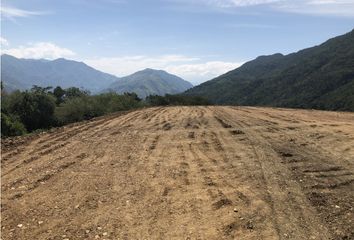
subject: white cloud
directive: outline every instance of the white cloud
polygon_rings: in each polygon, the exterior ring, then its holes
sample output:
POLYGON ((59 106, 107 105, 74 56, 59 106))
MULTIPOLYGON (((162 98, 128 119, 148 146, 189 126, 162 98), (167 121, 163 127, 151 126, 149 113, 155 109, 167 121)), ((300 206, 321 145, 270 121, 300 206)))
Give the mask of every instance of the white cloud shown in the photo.
POLYGON ((235 62, 211 61, 203 61, 198 58, 179 55, 164 55, 162 56, 153 57, 141 56, 130 56, 110 58, 100 58, 84 60, 84 62, 93 67, 102 71, 116 75, 120 77, 128 75, 140 70, 147 68, 160 69, 165 70, 171 73, 179 76, 195 84, 209 80, 215 77, 240 66, 243 63, 235 62))
POLYGON ((189 64, 184 64, 172 66, 167 66, 164 70, 190 81, 194 84, 198 84, 205 81, 216 77, 229 71, 239 67, 244 63, 240 62, 235 62, 213 61, 208 61, 203 63, 189 64))
POLYGON ((125 56, 121 57, 101 58, 89 59, 84 62, 100 70, 114 74, 118 76, 122 76, 130 74, 136 71, 141 70, 145 68, 157 68, 161 69, 171 64, 182 63, 199 60, 196 58, 187 57, 182 55, 164 55, 156 57, 138 56, 125 56))
POLYGON ((29 58, 38 59, 42 58, 49 59, 54 59, 62 57, 70 57, 75 55, 75 53, 69 49, 60 47, 52 43, 48 42, 40 42, 33 44, 29 44, 25 46, 20 46, 16 48, 4 49, 3 49, 2 53, 8 54, 20 58, 29 58))
POLYGON ((5 38, 1 37, 0 38, 0 45, 3 46, 8 46, 9 44, 9 43, 5 38))
POLYGON ((30 11, 17 8, 13 7, 9 7, 1 6, 1 16, 4 17, 11 19, 13 19, 17 17, 28 17, 32 16, 48 14, 47 12, 34 11, 30 11))
POLYGON ((303 14, 322 15, 335 16, 350 17, 354 17, 354 0, 198 0, 198 2, 211 6, 219 8, 228 8, 251 7, 261 5, 268 7, 276 11, 289 12, 303 14))
POLYGON ((354 0, 300 0, 297 2, 287 1, 282 4, 280 4, 273 7, 279 11, 283 11, 303 14, 322 15, 333 16, 354 17, 354 0))
POLYGON ((279 2, 284 0, 206 0, 207 3, 213 5, 215 5, 221 7, 243 7, 250 6, 261 5, 266 4, 279 2))

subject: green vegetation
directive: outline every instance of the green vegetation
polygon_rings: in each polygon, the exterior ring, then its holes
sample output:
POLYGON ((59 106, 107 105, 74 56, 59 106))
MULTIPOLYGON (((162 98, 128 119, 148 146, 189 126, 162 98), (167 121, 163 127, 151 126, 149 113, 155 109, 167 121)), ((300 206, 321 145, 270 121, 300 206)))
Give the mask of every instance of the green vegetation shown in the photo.
POLYGON ((334 110, 354 111, 354 30, 344 35, 329 40, 321 45, 284 56, 281 54, 277 54, 269 56, 263 56, 251 61, 236 69, 191 89, 186 92, 186 95, 192 95, 205 96, 211 101, 216 104, 244 105, 307 108, 334 110))
POLYGON ((143 104, 139 98, 134 94, 127 94, 119 95, 115 93, 107 93, 103 94, 90 96, 91 95, 85 95, 80 97, 76 97, 70 98, 66 101, 57 107, 55 113, 57 120, 60 125, 84 120, 89 119, 100 116, 110 113, 127 110, 134 109, 143 106, 143 104))
POLYGON ((194 105, 210 105, 210 103, 206 98, 198 96, 193 96, 175 95, 171 95, 167 94, 164 96, 153 95, 147 96, 146 101, 150 106, 158 106, 177 105, 181 105, 185 106, 194 105))
POLYGON ((48 129, 52 127, 56 127, 71 123, 89 119, 111 113, 120 111, 124 111, 141 107, 167 105, 205 105, 209 103, 206 100, 200 97, 170 95, 162 96, 148 96, 146 101, 142 101, 135 93, 125 93, 121 95, 114 93, 105 93, 97 95, 90 95, 90 93, 74 87, 65 89, 58 87, 53 89, 50 87, 43 88, 38 86, 33 86, 31 90, 8 93, 2 90, 1 98, 2 102, 1 111, 1 136, 4 137, 21 135, 41 129, 48 129))
POLYGON ((43 128, 48 128, 55 124, 54 111, 56 106, 55 99, 52 95, 47 93, 48 89, 35 87, 29 91, 21 92, 15 92, 7 96, 5 95, 2 102, 2 110, 9 114, 9 115, 17 118, 21 121, 28 131, 32 131, 36 129, 43 128))
POLYGON ((26 133, 27 132, 25 126, 21 123, 19 119, 18 119, 12 115, 8 115, 5 113, 1 112, 1 132, 2 136, 13 136, 22 135, 26 133))
POLYGON ((89 92, 74 88, 63 89, 57 86, 52 92, 50 87, 45 88, 34 86, 30 90, 21 92, 17 91, 10 93, 2 92, 1 98, 2 102, 1 111, 1 137, 20 135, 40 129, 47 129, 70 123, 89 119, 106 114, 118 111, 129 110, 143 106, 143 104, 136 94, 128 94, 119 95, 114 93, 110 93, 97 95, 90 95, 89 92))

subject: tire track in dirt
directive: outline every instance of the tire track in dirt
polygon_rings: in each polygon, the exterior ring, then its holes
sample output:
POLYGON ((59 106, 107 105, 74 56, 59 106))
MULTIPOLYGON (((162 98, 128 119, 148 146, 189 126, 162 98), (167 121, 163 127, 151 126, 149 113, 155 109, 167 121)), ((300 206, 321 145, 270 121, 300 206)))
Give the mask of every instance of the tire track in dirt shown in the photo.
MULTIPOLYGON (((40 136, 38 140, 34 140, 35 147, 31 149, 29 153, 28 152, 29 157, 25 158, 23 162, 15 165, 6 172, 2 172, 2 176, 5 176, 10 173, 22 166, 20 165, 28 164, 38 159, 68 145, 73 144, 71 140, 73 137, 77 137, 80 133, 84 133, 88 130, 98 128, 103 124, 111 121, 117 116, 111 116, 106 119, 97 120, 93 122, 89 122, 86 124, 81 124, 78 126, 74 125, 73 129, 71 129, 65 132, 65 127, 55 132, 49 137, 45 136, 41 137, 40 136)), ((11 164, 11 162, 6 162, 6 164, 11 164)))
MULTIPOLYGON (((330 145, 335 150, 340 136, 337 132, 333 133, 333 129, 341 126, 343 130, 342 120, 337 118, 325 117, 319 121, 311 119, 306 110, 306 121, 304 121, 301 114, 297 122, 305 122, 306 124, 298 124, 297 130, 288 132, 289 127, 279 127, 278 132, 284 136, 284 139, 268 138, 272 143, 273 149, 278 153, 282 160, 281 163, 286 165, 291 171, 292 176, 301 186, 308 200, 316 209, 320 217, 332 232, 335 239, 349 239, 354 238, 353 226, 349 224, 340 224, 343 222, 350 222, 354 215, 352 198, 354 198, 353 191, 354 181, 353 172, 349 170, 353 166, 350 158, 346 158, 349 152, 343 152, 339 154, 335 151, 328 151, 330 145), (325 138, 331 137, 336 141, 327 142, 322 139, 313 144, 309 136, 316 136, 317 130, 311 130, 319 126, 328 126, 332 128, 326 128, 325 132, 321 131, 325 138), (328 119, 332 120, 337 123, 327 123, 328 119), (308 126, 308 122, 313 124, 308 126)), ((280 125, 289 125, 286 118, 280 125)), ((352 141, 348 138, 344 140, 342 135, 341 141, 352 141)), ((260 135, 266 138, 266 134, 262 133, 260 135)), ((277 115, 272 115, 273 118, 277 118, 277 115)), ((264 125, 261 121, 258 125, 264 125)), ((249 117, 248 114, 243 117, 249 117)))
MULTIPOLYGON (((2 171, 2 178, 9 174, 17 170, 22 171, 21 167, 24 165, 29 165, 25 168, 32 171, 34 161, 42 161, 44 157, 50 154, 55 154, 63 148, 75 148, 76 141, 72 141, 71 138, 76 137, 90 129, 100 128, 106 124, 112 122, 118 116, 111 116, 104 119, 100 119, 96 121, 88 123, 84 125, 74 126, 74 129, 67 131, 68 134, 64 134, 61 130, 58 134, 54 133, 52 137, 46 138, 46 136, 42 137, 34 141, 39 143, 35 145, 35 148, 28 153, 28 157, 24 156, 24 160, 18 164, 11 168, 7 171, 2 171), (46 144, 46 139, 50 141, 46 144)), ((41 171, 47 171, 48 168, 53 168, 54 164, 50 164, 45 167, 41 167, 41 171)), ((12 185, 17 184, 22 182, 21 179, 15 179, 12 184, 10 182, 11 188, 15 188, 12 185)), ((60 157, 55 160, 60 160, 64 157, 60 157)), ((45 181, 40 181, 35 181, 36 183, 45 181)), ((24 195, 21 193, 16 195, 24 195)), ((34 165, 41 164, 40 162, 34 165)), ((27 182, 32 181, 27 179, 27 182)), ((86 154, 84 152, 81 156, 86 154)), ((51 161, 53 163, 55 164, 55 161, 51 161)), ((63 164, 66 166, 67 162, 63 164)), ((39 185, 37 183, 36 187, 39 185)), ((67 165, 71 166, 72 164, 67 165)), ((47 177, 44 177, 45 180, 47 177)), ((50 177, 53 175, 49 175, 50 177)))
MULTIPOLYGON (((243 169, 236 169, 229 160, 235 157, 239 159, 237 153, 225 155, 225 148, 228 146, 220 139, 220 135, 214 131, 201 133, 201 139, 199 140, 199 135, 194 136, 195 141, 190 146, 190 151, 198 161, 199 173, 202 177, 204 185, 212 202, 211 207, 214 211, 218 211, 222 210, 221 214, 216 216, 222 223, 218 228, 221 233, 227 238, 232 238, 236 236, 243 236, 243 238, 264 238, 270 235, 274 235, 274 231, 269 223, 265 223, 266 216, 265 211, 266 205, 264 201, 248 190, 249 186, 236 186, 229 181, 233 180, 239 182, 240 177, 234 173, 246 171, 243 169), (222 222, 223 216, 229 212, 233 212, 234 216, 222 222), (207 156, 212 153, 212 157, 207 156), (257 210, 250 211, 252 208, 257 210), (235 206, 237 206, 235 211, 235 206)), ((250 176, 252 171, 248 171, 250 176)), ((233 153, 232 148, 230 149, 233 153)))
POLYGON ((350 139, 349 116, 343 114, 343 128, 332 114, 314 112, 288 111, 282 109, 214 107, 167 107, 142 109, 119 116, 113 116, 79 124, 44 134, 23 145, 19 144, 19 153, 6 152, 7 160, 3 166, 2 185, 2 234, 4 239, 200 239, 329 239, 340 239, 346 236, 350 238, 351 219, 349 198, 353 192, 350 156, 351 151, 329 154, 330 150, 321 152, 322 144, 331 142, 324 137, 315 145, 300 146, 306 139, 306 134, 316 133, 315 129, 325 126, 328 132, 333 128, 342 130, 342 139, 350 139), (319 117, 324 114, 326 122, 318 122, 310 116, 319 117), (300 117, 296 122, 290 121, 298 112, 300 117))
POLYGON ((267 140, 263 139, 260 134, 254 131, 250 128, 250 124, 242 125, 242 123, 235 119, 243 119, 240 116, 234 117, 223 109, 218 109, 217 114, 223 119, 228 121, 227 125, 235 124, 242 128, 250 143, 254 151, 256 157, 256 161, 262 170, 262 174, 268 190, 268 202, 270 205, 273 212, 274 220, 274 225, 277 230, 279 238, 283 238, 283 236, 302 238, 315 237, 315 238, 322 237, 328 238, 329 235, 324 227, 319 231, 318 227, 311 226, 316 222, 321 226, 318 217, 315 217, 314 210, 304 200, 306 196, 301 196, 302 191, 298 185, 286 179, 286 175, 290 174, 288 171, 277 164, 278 158, 271 145, 267 140))
MULTIPOLYGON (((102 117, 98 118, 97 120, 93 120, 82 123, 77 123, 62 127, 57 129, 51 130, 47 133, 40 135, 34 137, 38 139, 31 140, 30 143, 34 143, 35 147, 30 154, 43 150, 50 147, 57 142, 61 142, 66 141, 82 132, 84 132, 89 129, 93 127, 97 127, 104 123, 112 121, 116 118, 125 113, 118 113, 120 114, 115 114, 111 116, 101 119, 102 117)), ((17 155, 21 154, 26 148, 26 145, 20 149, 22 151, 14 150, 9 153, 3 153, 2 159, 2 163, 8 164, 11 163, 7 161, 10 157, 14 158, 17 155)))

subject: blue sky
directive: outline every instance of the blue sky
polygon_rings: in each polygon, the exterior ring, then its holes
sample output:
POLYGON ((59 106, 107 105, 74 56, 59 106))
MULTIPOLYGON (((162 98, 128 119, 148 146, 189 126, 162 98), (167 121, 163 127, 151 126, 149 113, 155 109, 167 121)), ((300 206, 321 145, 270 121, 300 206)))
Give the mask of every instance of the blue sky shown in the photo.
POLYGON ((332 37, 346 33, 354 28, 354 0, 49 0, 3 0, 1 8, 1 34, 2 52, 25 58, 43 58, 52 59, 60 57, 82 61, 100 70, 120 76, 126 75, 147 67, 166 70, 182 77, 196 84, 212 78, 237 67, 241 64, 258 56, 280 52, 286 54, 319 44, 332 37))

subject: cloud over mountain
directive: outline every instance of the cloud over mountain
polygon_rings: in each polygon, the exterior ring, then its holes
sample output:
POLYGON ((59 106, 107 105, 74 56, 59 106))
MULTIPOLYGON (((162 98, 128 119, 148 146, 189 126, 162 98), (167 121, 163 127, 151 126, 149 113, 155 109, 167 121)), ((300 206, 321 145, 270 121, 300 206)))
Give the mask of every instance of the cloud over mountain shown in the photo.
POLYGON ((75 54, 72 50, 65 48, 59 46, 53 43, 49 42, 40 42, 32 44, 22 45, 21 45, 15 48, 3 49, 2 53, 8 54, 14 56, 18 58, 25 58, 42 59, 40 58, 49 59, 53 59, 65 57, 70 57, 75 55, 75 54))

